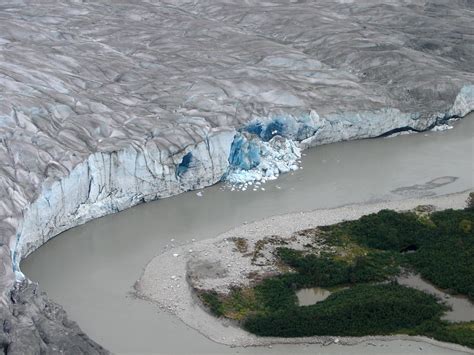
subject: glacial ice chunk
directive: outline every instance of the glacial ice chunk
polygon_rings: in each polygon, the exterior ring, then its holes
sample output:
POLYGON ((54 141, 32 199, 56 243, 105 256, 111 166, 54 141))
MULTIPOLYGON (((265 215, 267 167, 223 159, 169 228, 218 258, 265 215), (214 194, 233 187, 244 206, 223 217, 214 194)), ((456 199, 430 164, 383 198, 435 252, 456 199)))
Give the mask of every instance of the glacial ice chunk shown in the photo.
POLYGON ((434 127, 431 131, 436 132, 442 131, 449 130, 455 127, 452 126, 447 124, 442 124, 444 125, 439 125, 434 127))
POLYGON ((301 157, 301 151, 297 142, 279 135, 274 136, 268 141, 262 140, 258 135, 245 132, 238 134, 235 138, 231 150, 229 161, 230 165, 229 170, 224 179, 226 181, 233 185, 246 184, 257 181, 273 180, 281 174, 298 169, 298 161, 301 157))

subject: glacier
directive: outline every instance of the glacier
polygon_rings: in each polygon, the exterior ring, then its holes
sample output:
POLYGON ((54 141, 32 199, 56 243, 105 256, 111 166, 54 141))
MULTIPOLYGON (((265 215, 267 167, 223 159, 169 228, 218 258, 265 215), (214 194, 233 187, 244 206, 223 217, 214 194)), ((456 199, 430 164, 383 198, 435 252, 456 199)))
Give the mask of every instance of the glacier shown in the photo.
POLYGON ((440 127, 453 118, 461 118, 474 109, 474 40, 472 36, 473 1, 411 0, 290 2, 281 0, 235 2, 207 0, 106 1, 40 0, 0 1, 0 253, 0 317, 9 323, 0 333, 0 344, 11 353, 47 352, 59 348, 66 352, 76 345, 84 353, 102 353, 107 351, 86 337, 74 323, 21 272, 20 260, 64 230, 137 204, 209 186, 223 180, 235 185, 270 179, 297 168, 301 151, 312 146, 354 139, 374 138, 400 132, 417 132, 440 127))

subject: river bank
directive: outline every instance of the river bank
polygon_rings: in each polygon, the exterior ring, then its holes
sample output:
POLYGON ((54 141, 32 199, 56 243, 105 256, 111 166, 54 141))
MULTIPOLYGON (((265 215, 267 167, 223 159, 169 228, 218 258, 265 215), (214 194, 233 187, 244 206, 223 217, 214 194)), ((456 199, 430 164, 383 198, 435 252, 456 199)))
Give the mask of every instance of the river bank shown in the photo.
MULTIPOLYGON (((156 257, 146 267, 142 276, 135 286, 138 296, 153 302, 162 309, 175 315, 188 325, 214 341, 232 346, 256 346, 291 343, 306 343, 325 344, 338 343, 348 345, 369 342, 374 340, 415 339, 407 336, 350 338, 332 337, 289 338, 257 337, 244 331, 228 321, 222 322, 201 308, 189 286, 190 270, 201 272, 199 283, 205 289, 215 289, 226 292, 226 287, 249 284, 248 274, 260 272, 260 276, 277 272, 275 266, 271 261, 271 250, 266 251, 262 248, 261 257, 266 260, 257 268, 235 248, 235 240, 243 237, 249 242, 249 250, 263 238, 277 235, 283 239, 290 240, 293 233, 304 229, 356 219, 363 215, 376 212, 382 209, 405 210, 411 209, 419 205, 433 205, 436 209, 457 208, 464 207, 467 193, 459 193, 432 198, 419 198, 400 201, 390 201, 367 204, 352 205, 333 209, 325 209, 293 214, 288 214, 269 218, 249 224, 245 224, 220 235, 216 238, 175 247, 156 257)), ((414 337, 418 341, 425 342, 455 351, 472 351, 465 348, 450 344, 445 344, 423 337, 414 337)), ((303 238, 290 244, 293 248, 306 243, 303 238)))

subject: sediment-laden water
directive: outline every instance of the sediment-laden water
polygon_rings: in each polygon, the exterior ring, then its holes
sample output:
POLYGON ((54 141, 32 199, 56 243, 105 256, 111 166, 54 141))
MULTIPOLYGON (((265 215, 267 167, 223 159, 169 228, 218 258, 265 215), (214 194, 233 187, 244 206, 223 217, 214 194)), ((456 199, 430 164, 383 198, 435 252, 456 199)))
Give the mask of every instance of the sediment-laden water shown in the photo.
POLYGON ((443 319, 454 322, 465 322, 474 321, 474 305, 467 297, 460 295, 452 295, 447 293, 443 290, 439 289, 429 282, 421 278, 421 276, 417 274, 409 274, 398 277, 397 279, 400 284, 404 285, 426 292, 435 296, 440 299, 440 301, 444 303, 452 309, 448 310, 442 318, 443 319))
MULTIPOLYGON (((169 245, 209 238, 240 224, 277 214, 337 206, 352 203, 444 194, 472 189, 474 185, 474 119, 473 114, 456 124, 456 129, 390 138, 341 143, 323 146, 306 151, 303 160, 304 169, 267 183, 264 190, 233 192, 219 184, 202 191, 202 197, 193 192, 135 207, 123 212, 96 220, 63 233, 43 246, 22 262, 22 270, 56 301, 63 305, 70 315, 92 338, 116 353, 256 353, 256 349, 233 349, 213 343, 172 316, 159 311, 151 304, 131 297, 132 286, 149 260, 169 245)), ((324 352, 329 354, 342 352, 372 354, 418 351, 420 347, 427 352, 445 354, 446 350, 422 343, 395 341, 380 345, 362 344, 352 348, 325 347, 324 352)), ((257 352, 286 353, 290 352, 315 353, 317 346, 276 346, 272 349, 262 348, 257 352)))
POLYGON ((326 289, 318 287, 308 288, 297 290, 296 294, 298 301, 298 306, 306 306, 315 304, 319 302, 323 301, 330 296, 332 292, 326 289))

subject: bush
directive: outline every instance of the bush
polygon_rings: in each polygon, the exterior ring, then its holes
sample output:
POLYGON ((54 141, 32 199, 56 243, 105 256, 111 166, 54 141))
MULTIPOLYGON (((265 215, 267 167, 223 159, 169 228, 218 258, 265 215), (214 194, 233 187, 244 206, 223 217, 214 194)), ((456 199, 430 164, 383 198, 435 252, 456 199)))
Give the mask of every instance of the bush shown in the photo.
POLYGON ((417 328, 416 333, 425 335, 436 339, 440 341, 455 343, 463 345, 474 349, 474 322, 453 323, 443 322, 431 322, 430 326, 424 325, 417 328))
POLYGON ((471 232, 472 230, 472 222, 468 220, 462 220, 459 224, 460 229, 465 233, 467 234, 471 232))
POLYGON ((371 248, 386 250, 401 251, 411 246, 419 247, 423 240, 428 237, 432 229, 426 223, 422 223, 414 213, 399 213, 389 210, 383 210, 378 213, 364 216, 357 221, 349 222, 348 227, 348 233, 354 241, 371 248))
POLYGON ((471 192, 468 197, 468 198, 466 202, 466 208, 469 209, 474 209, 474 192, 471 192))
POLYGON ((312 254, 304 255, 299 251, 293 250, 286 248, 278 248, 278 256, 282 261, 296 270, 298 274, 290 274, 285 276, 288 283, 291 283, 293 288, 324 287, 330 287, 351 284, 383 281, 399 273, 398 261, 397 259, 398 255, 391 252, 379 251, 369 251, 365 256, 358 256, 353 259, 347 260, 338 260, 335 256, 330 254, 318 256, 312 254))
POLYGON ((216 316, 220 317, 224 314, 222 304, 217 293, 214 291, 206 291, 204 292, 200 292, 198 293, 198 297, 200 298, 204 305, 208 307, 211 312, 212 313, 216 316))
POLYGON ((390 256, 393 263, 413 268, 425 278, 440 288, 467 295, 470 299, 474 299, 474 227, 474 208, 464 210, 447 210, 433 213, 425 218, 429 218, 429 223, 412 213, 400 213, 386 210, 378 213, 365 216, 355 221, 351 221, 326 228, 327 239, 335 245, 344 245, 355 243, 377 249, 379 254, 369 248, 368 258, 359 258, 359 262, 366 267, 361 270, 355 267, 358 277, 352 278, 350 282, 368 282, 384 275, 394 274, 387 259, 385 267, 382 260, 390 256), (394 252, 408 250, 416 252, 403 255, 398 259, 394 256, 394 252), (375 256, 380 259, 370 268, 370 262, 375 256), (393 254, 380 254, 384 250, 393 254))
POLYGON ((474 210, 461 210, 459 211, 449 210, 433 213, 431 218, 437 226, 436 230, 432 234, 431 238, 422 244, 417 252, 406 256, 407 261, 420 273, 422 277, 430 281, 440 288, 452 290, 452 292, 466 295, 472 300, 474 300, 474 230, 470 227, 474 220, 474 210))
POLYGON ((262 306, 265 311, 271 312, 276 309, 292 308, 296 304, 297 300, 292 284, 292 279, 291 275, 282 275, 284 276, 266 279, 256 286, 255 291, 257 300, 262 306))
POLYGON ((297 307, 276 308, 272 312, 262 313, 249 317, 244 324, 245 329, 258 335, 267 336, 298 337, 303 336, 326 335, 354 336, 392 334, 403 329, 421 325, 425 321, 436 320, 442 314, 444 307, 438 304, 434 297, 419 291, 398 285, 359 285, 352 288, 337 292, 330 296, 326 300, 311 306, 297 307))

